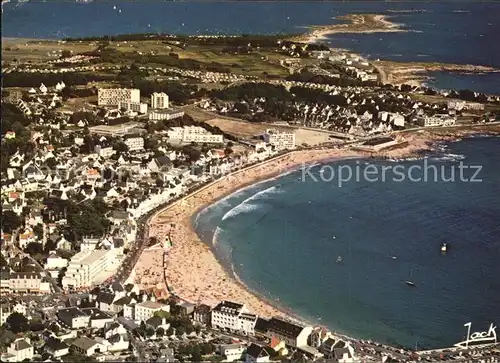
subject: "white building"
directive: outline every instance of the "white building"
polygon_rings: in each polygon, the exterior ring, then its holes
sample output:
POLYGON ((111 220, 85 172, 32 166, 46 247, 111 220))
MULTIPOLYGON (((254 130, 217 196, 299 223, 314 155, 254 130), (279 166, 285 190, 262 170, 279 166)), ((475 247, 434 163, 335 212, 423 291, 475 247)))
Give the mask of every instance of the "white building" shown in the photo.
POLYGON ((212 134, 205 129, 201 127, 197 126, 185 126, 183 129, 182 142, 185 143, 195 142, 200 143, 223 143, 223 135, 218 135, 212 134))
POLYGON ((74 307, 70 308, 61 309, 57 311, 57 317, 59 321, 65 326, 71 329, 77 329, 86 328, 89 326, 91 317, 78 308, 74 307))
POLYGON ((13 311, 10 305, 8 304, 1 304, 0 307, 0 325, 6 324, 5 323, 7 319, 13 312, 13 311))
POLYGON ((116 250, 110 250, 82 251, 73 256, 69 264, 65 275, 62 280, 62 285, 64 289, 72 289, 84 287, 91 287, 97 276, 101 274, 113 266, 116 255, 116 250))
POLYGON ((94 150, 98 155, 106 159, 113 155, 115 152, 115 151, 112 146, 102 147, 99 145, 97 145, 94 150))
POLYGON ((246 352, 245 359, 245 363, 261 363, 270 362, 271 353, 269 348, 260 346, 253 343, 248 348, 246 352))
POLYGON ((156 109, 168 109, 169 107, 169 98, 167 94, 163 93, 158 93, 156 92, 151 95, 151 108, 156 109))
POLYGON ((308 338, 314 329, 310 326, 303 326, 278 318, 272 318, 269 322, 268 326, 267 335, 270 338, 274 338, 284 342, 288 346, 294 347, 294 348, 307 346, 308 338))
POLYGON ((136 321, 145 321, 152 317, 155 312, 162 310, 168 312, 170 311, 170 307, 171 306, 151 301, 144 301, 146 302, 139 303, 135 305, 134 317, 136 321))
POLYGON ((69 262, 68 260, 61 257, 54 253, 52 253, 47 257, 47 261, 44 267, 45 270, 48 270, 61 269, 67 266, 69 262))
POLYGON ((88 237, 84 237, 80 245, 80 251, 83 252, 89 252, 95 250, 99 242, 99 240, 98 238, 88 237))
POLYGON ((257 319, 257 316, 250 314, 248 310, 244 305, 228 301, 222 301, 211 311, 211 323, 212 327, 220 329, 225 329, 236 332, 241 332, 239 333, 250 335, 254 334, 254 330, 257 319))
POLYGON ((154 110, 149 113, 149 120, 157 121, 160 120, 170 120, 182 117, 184 116, 184 111, 182 110, 170 109, 156 109, 158 110, 154 110))
POLYGON ((168 130, 167 131, 167 135, 169 139, 177 140, 182 141, 184 133, 184 128, 182 127, 173 127, 168 130))
POLYGON ((185 143, 195 142, 200 143, 223 144, 224 142, 223 135, 219 135, 207 133, 208 134, 185 134, 182 141, 185 143))
POLYGON ((242 344, 224 344, 219 346, 219 354, 226 357, 225 361, 228 362, 238 361, 242 361, 243 353, 244 353, 246 349, 246 345, 242 344))
POLYGON ((447 102, 448 109, 453 109, 459 111, 464 110, 462 109, 475 110, 484 110, 485 106, 485 105, 480 103, 474 102, 469 102, 458 100, 451 100, 447 102))
POLYGON ((416 123, 421 126, 427 127, 438 126, 445 126, 454 125, 455 123, 455 118, 452 117, 448 115, 442 114, 437 114, 439 115, 429 116, 425 115, 417 118, 416 123))
POLYGON ((264 141, 274 146, 278 150, 283 150, 287 149, 290 150, 295 148, 295 133, 280 132, 275 129, 268 129, 264 135, 264 141))
MULTIPOLYGON (((25 360, 32 361, 34 354, 34 349, 30 342, 29 338, 22 338, 14 340, 7 349, 7 356, 5 361, 14 362, 20 362, 25 360)), ((4 361, 4 357, 2 355, 2 361, 4 361)))
POLYGON ((31 272, 24 273, 22 272, 11 273, 9 282, 10 288, 10 292, 17 293, 50 293, 50 283, 48 287, 47 285, 48 283, 42 281, 42 278, 40 274, 31 272))
POLYGON ((196 142, 199 143, 215 143, 220 144, 224 143, 223 135, 218 135, 212 134, 205 129, 199 126, 187 126, 183 127, 173 127, 166 131, 168 136, 170 140, 177 140, 186 143, 196 142))
POLYGON ((119 105, 118 105, 121 110, 123 110, 137 113, 142 114, 146 114, 148 110, 148 106, 146 103, 134 102, 124 101, 120 101, 119 105))
POLYGON ((90 356, 94 355, 98 353, 103 353, 107 351, 107 346, 95 340, 94 340, 84 336, 80 337, 72 343, 72 347, 79 353, 86 356, 90 356))
POLYGON ((119 106, 121 101, 122 102, 140 103, 140 89, 116 88, 110 88, 104 89, 100 88, 98 91, 98 106, 119 106))
POLYGON ((404 127, 405 123, 405 117, 402 115, 396 113, 391 115, 391 120, 394 124, 395 126, 404 127))
POLYGON ((125 138, 124 144, 128 146, 129 151, 139 151, 144 150, 144 139, 141 137, 127 137, 129 138, 125 138))
POLYGON ((258 317, 254 314, 246 313, 241 313, 238 318, 238 327, 237 331, 242 332, 245 334, 249 335, 253 335, 255 332, 255 327, 257 320, 258 317))

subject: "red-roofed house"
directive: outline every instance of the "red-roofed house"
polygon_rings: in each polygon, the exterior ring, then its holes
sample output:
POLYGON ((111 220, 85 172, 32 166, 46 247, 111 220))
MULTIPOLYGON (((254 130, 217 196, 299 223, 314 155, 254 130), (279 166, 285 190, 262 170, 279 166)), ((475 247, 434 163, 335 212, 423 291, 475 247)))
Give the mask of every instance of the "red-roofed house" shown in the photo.
POLYGON ((288 351, 284 342, 273 336, 269 345, 272 348, 281 356, 284 356, 288 355, 288 351))

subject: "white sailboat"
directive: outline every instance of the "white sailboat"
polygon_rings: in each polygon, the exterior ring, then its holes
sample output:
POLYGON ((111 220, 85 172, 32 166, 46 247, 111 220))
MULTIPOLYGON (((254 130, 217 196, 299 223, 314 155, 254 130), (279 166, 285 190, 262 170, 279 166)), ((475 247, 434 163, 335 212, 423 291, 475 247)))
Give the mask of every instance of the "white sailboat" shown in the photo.
POLYGON ((412 268, 410 271, 410 279, 405 281, 406 284, 412 287, 416 287, 416 285, 412 280, 412 268))
POLYGON ((447 243, 442 243, 441 247, 441 251, 443 254, 447 252, 447 243))

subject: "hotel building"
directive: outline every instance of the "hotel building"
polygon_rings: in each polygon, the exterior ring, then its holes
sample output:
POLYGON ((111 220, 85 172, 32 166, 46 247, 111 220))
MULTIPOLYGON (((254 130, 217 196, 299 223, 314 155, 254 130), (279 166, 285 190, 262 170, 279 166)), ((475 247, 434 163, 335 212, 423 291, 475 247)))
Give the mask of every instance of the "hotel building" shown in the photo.
POLYGON ((240 304, 228 301, 222 301, 211 311, 211 323, 212 327, 220 329, 227 329, 231 331, 238 332, 249 335, 253 335, 257 318, 257 316, 249 313, 245 305, 240 304))
POLYGON ((136 321, 145 321, 154 316, 155 312, 163 310, 163 311, 170 312, 170 307, 171 306, 151 301, 147 301, 140 303, 136 304, 135 307, 134 317, 136 321))
POLYGON ((95 250, 93 251, 82 251, 73 256, 69 264, 65 275, 62 280, 62 285, 65 290, 85 287, 91 287, 97 276, 104 272, 113 265, 116 254, 116 250, 95 250))
POLYGON ((184 143, 196 142, 199 143, 216 143, 221 144, 224 142, 223 135, 212 134, 203 128, 198 126, 187 126, 183 127, 173 127, 167 131, 167 134, 170 139, 182 141, 184 143))
POLYGON ((151 108, 156 109, 168 109, 169 107, 169 99, 168 95, 162 92, 160 93, 154 92, 151 96, 151 108))
POLYGON ((453 109, 459 111, 464 110, 462 109, 471 110, 484 110, 485 106, 485 105, 480 103, 474 102, 469 102, 458 100, 451 100, 447 102, 448 109, 453 109))
POLYGON ((184 128, 182 127, 171 127, 171 128, 167 130, 167 135, 169 139, 177 140, 181 141, 183 138, 184 132, 184 128))
POLYGON ((416 123, 421 126, 427 127, 438 126, 443 126, 454 125, 456 120, 452 117, 448 115, 444 114, 437 114, 439 115, 431 116, 424 116, 417 118, 416 123))
POLYGON ((146 114, 148 110, 148 105, 145 103, 136 102, 120 101, 119 106, 121 110, 129 111, 141 114, 146 114))
POLYGON ((184 116, 184 111, 182 110, 170 109, 158 109, 151 111, 149 114, 149 120, 155 121, 164 120, 170 120, 182 117, 184 116))
POLYGON ((140 89, 116 88, 108 88, 106 89, 98 89, 98 106, 114 106, 118 107, 121 102, 140 103, 140 89))
POLYGON ((43 281, 41 275, 37 273, 29 272, 15 272, 10 275, 9 284, 11 294, 12 293, 26 293, 30 294, 37 293, 50 293, 50 283, 43 281))
POLYGON ((284 342, 288 346, 294 347, 294 348, 307 346, 308 339, 313 330, 313 328, 309 326, 303 326, 278 318, 273 318, 269 321, 266 335, 270 338, 277 339, 284 342))
POLYGON ((290 150, 295 148, 295 134, 293 133, 280 132, 275 129, 267 129, 264 135, 264 141, 270 144, 276 148, 276 150, 283 150, 287 149, 290 150))
POLYGON ((130 152, 131 151, 137 151, 144 150, 144 139, 141 137, 128 137, 127 139, 126 137, 124 142, 127 146, 130 152))

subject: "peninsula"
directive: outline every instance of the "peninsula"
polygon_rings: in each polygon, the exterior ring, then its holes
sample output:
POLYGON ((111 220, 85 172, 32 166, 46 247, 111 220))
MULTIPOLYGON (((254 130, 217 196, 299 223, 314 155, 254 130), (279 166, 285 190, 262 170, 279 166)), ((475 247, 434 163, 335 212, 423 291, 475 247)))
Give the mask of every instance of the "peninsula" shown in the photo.
POLYGON ((301 36, 294 38, 294 40, 306 42, 315 42, 323 40, 328 34, 347 33, 367 33, 406 32, 402 25, 394 23, 389 20, 389 16, 378 14, 349 14, 347 15, 339 16, 334 19, 343 21, 346 23, 331 25, 314 25, 309 27, 309 32, 301 36))

